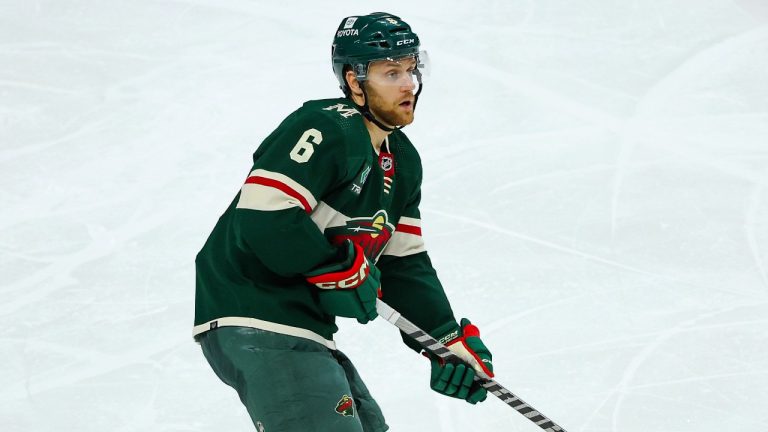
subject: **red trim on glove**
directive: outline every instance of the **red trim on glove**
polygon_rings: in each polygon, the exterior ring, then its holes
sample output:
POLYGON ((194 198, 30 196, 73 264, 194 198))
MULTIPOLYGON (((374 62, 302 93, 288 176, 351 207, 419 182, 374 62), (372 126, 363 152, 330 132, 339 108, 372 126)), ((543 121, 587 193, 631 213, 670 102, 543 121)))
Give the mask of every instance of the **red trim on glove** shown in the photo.
POLYGON ((475 351, 468 346, 465 341, 464 337, 460 338, 461 342, 469 353, 475 358, 478 363, 485 373, 487 375, 492 378, 495 374, 491 371, 490 371, 482 360, 475 351))
POLYGON ((469 324, 461 328, 462 336, 448 342, 446 345, 448 347, 454 344, 461 342, 468 353, 475 358, 477 362, 483 370, 485 374, 492 378, 494 374, 486 365, 481 358, 466 342, 466 337, 480 337, 480 332, 478 327, 473 324, 469 324))
POLYGON ((360 245, 354 243, 355 259, 351 266, 347 269, 336 272, 330 272, 315 276, 308 277, 307 281, 323 289, 354 289, 360 286, 368 276, 370 272, 369 264, 360 245))
POLYGON ((480 337, 480 332, 478 327, 473 324, 469 324, 462 328, 463 336, 466 337, 480 337))

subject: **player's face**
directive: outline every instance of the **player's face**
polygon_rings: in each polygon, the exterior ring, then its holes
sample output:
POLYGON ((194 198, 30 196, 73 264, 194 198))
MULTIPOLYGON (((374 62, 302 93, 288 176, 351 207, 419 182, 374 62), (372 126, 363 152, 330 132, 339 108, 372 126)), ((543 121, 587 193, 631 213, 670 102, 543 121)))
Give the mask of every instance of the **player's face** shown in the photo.
POLYGON ((403 126, 412 123, 414 119, 414 111, 416 80, 414 73, 416 62, 414 58, 406 58, 398 61, 391 61, 387 60, 374 62, 369 65, 368 74, 368 83, 366 88, 369 99, 369 106, 374 115, 389 126, 403 126))

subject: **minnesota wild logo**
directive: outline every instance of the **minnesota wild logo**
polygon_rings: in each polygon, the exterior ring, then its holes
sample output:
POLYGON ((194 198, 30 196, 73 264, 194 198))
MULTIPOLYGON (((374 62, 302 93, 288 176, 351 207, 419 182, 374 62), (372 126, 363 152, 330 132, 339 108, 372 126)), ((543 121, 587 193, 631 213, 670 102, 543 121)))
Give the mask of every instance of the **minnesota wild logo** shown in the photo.
POLYGON ((349 396, 345 394, 337 404, 335 410, 339 415, 345 416, 354 417, 354 403, 353 399, 349 396))
POLYGON ((334 244, 340 244, 347 239, 361 246, 369 258, 374 259, 378 256, 392 236, 395 227, 390 223, 387 212, 383 210, 379 210, 371 217, 362 217, 349 219, 344 226, 331 227, 326 230, 326 234, 334 244))

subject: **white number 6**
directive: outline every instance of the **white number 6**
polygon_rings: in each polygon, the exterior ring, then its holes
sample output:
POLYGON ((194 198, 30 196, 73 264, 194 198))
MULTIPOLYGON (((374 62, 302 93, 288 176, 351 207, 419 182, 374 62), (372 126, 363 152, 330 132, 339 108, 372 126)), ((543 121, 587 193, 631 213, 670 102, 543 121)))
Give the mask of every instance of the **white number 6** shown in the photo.
POLYGON ((290 156, 291 159, 299 163, 306 163, 314 153, 314 149, 313 145, 319 145, 323 140, 321 131, 312 128, 305 131, 291 151, 290 156))

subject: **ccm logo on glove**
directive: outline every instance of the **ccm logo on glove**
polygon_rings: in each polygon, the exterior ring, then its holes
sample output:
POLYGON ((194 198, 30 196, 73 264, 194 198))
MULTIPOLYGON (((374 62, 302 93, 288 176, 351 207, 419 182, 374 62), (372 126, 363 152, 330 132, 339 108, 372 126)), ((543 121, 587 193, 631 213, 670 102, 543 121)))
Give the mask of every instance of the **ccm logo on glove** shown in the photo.
POLYGON ((332 273, 308 278, 309 282, 322 289, 352 289, 356 288, 368 277, 370 270, 369 263, 364 254, 360 253, 355 256, 355 261, 349 269, 345 272, 332 273))

